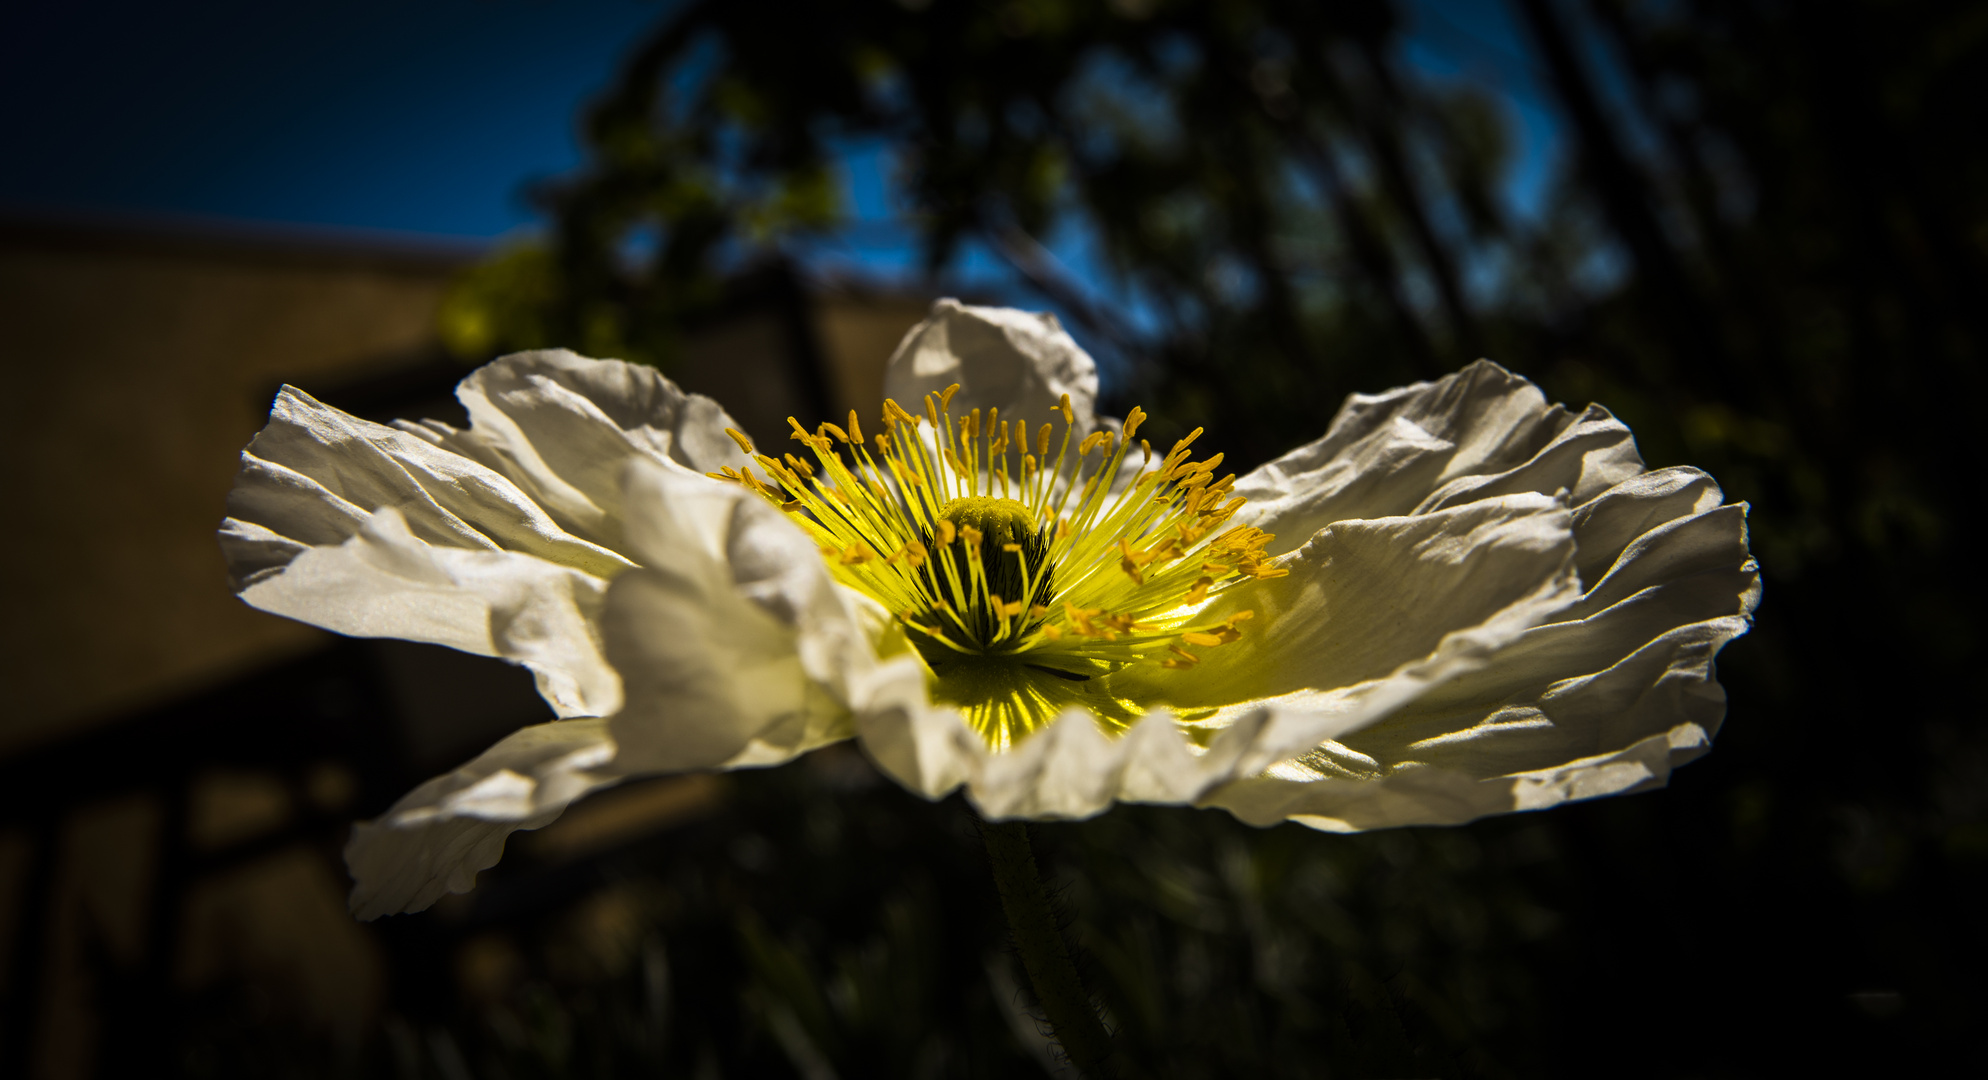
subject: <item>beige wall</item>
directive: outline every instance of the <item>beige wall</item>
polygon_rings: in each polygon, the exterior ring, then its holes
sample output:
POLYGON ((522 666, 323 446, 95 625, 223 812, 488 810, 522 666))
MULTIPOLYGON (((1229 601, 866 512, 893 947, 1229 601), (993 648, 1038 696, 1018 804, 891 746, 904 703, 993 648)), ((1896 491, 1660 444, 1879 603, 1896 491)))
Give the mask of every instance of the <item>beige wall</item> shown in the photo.
POLYGON ((76 725, 309 648, 319 632, 247 609, 229 591, 214 535, 241 448, 262 424, 270 393, 279 383, 359 370, 431 347, 434 311, 459 254, 368 254, 253 241, 214 242, 13 228, 0 230, 0 457, 6 464, 8 528, 0 531, 0 592, 7 606, 0 652, 11 707, 0 711, 0 753, 73 730, 76 725))
MULTIPOLYGON (((931 301, 920 297, 855 290, 836 290, 818 298, 813 307, 813 327, 826 365, 825 387, 838 415, 820 419, 836 419, 853 407, 865 423, 880 416, 883 378, 887 361, 909 329, 925 317, 931 301)), ((899 403, 916 413, 920 406, 911 402, 899 403)))

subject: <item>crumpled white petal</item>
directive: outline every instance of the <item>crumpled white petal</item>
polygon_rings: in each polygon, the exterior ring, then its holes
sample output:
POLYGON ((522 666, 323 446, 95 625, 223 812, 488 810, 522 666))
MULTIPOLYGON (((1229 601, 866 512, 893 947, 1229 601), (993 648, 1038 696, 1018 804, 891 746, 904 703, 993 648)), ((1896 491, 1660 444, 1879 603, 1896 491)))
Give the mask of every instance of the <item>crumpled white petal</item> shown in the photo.
POLYGON ((338 544, 352 536, 372 512, 386 506, 400 510, 414 536, 430 543, 472 550, 510 550, 606 577, 629 565, 620 555, 564 531, 532 499, 497 472, 407 432, 355 418, 286 385, 273 402, 269 422, 243 452, 242 467, 228 500, 229 517, 223 524, 220 543, 239 586, 276 573, 305 548, 338 544))
POLYGON ((573 800, 625 777, 612 767, 614 748, 604 720, 587 718, 534 725, 515 732, 461 768, 427 782, 405 796, 376 821, 357 823, 344 855, 356 882, 348 904, 355 915, 368 920, 387 914, 425 910, 446 893, 463 893, 474 887, 476 873, 497 863, 510 833, 549 825, 573 800))
POLYGON ((597 626, 607 583, 594 575, 529 555, 499 550, 471 550, 433 545, 413 535, 401 510, 389 507, 363 518, 357 531, 341 544, 306 548, 279 573, 264 576, 241 591, 244 602, 350 636, 400 638, 449 646, 462 651, 505 658, 532 670, 540 693, 562 718, 611 711, 620 699, 620 679, 603 657, 597 626))
POLYGON ((954 299, 935 300, 928 317, 907 333, 888 363, 883 394, 914 414, 921 414, 925 394, 937 394, 956 382, 961 386, 951 403, 953 415, 998 408, 1003 416, 1039 423, 1049 418, 1066 392, 1072 404, 1075 437, 1081 439, 1098 425, 1094 412, 1099 383, 1094 362, 1063 329, 1054 314, 965 305, 954 299))
MULTIPOLYGON (((533 670, 540 693, 561 717, 603 717, 620 709, 622 680, 603 654, 601 631, 609 581, 635 565, 623 550, 622 478, 632 460, 685 475, 745 461, 724 431, 732 422, 714 402, 684 393, 652 369, 553 351, 509 356, 473 372, 457 390, 473 421, 467 431, 434 421, 390 427, 352 417, 285 386, 266 426, 246 450, 220 539, 242 599, 254 606, 342 633, 424 641, 511 660, 533 670)), ((626 775, 612 767, 615 746, 604 719, 536 726, 515 734, 464 768, 423 785, 377 821, 359 825, 346 852, 356 883, 351 905, 362 917, 426 907, 444 892, 470 889, 477 871, 495 863, 509 832, 547 824, 572 799, 626 775)))
POLYGON ((549 351, 511 355, 475 371, 457 391, 474 421, 467 431, 437 422, 390 427, 354 418, 285 386, 272 407, 269 423, 245 451, 220 540, 240 594, 254 606, 342 633, 432 642, 524 664, 534 672, 541 692, 559 716, 607 715, 620 705, 620 680, 601 654, 597 622, 607 581, 633 564, 621 550, 620 474, 635 457, 691 470, 741 464, 744 457, 723 431, 731 422, 710 399, 685 394, 652 369, 549 351))
POLYGON ((1760 594, 1757 568, 1747 551, 1744 506, 1722 504, 1722 493, 1703 472, 1679 467, 1641 474, 1608 489, 1573 511, 1577 566, 1586 585, 1580 597, 1549 621, 1518 636, 1490 663, 1462 674, 1370 725, 1339 737, 1327 751, 1229 786, 1206 800, 1258 825, 1290 818, 1339 832, 1419 824, 1454 824, 1490 814, 1526 810, 1661 785, 1673 769, 1708 750, 1726 711, 1712 660, 1723 645, 1746 630, 1760 594))
POLYGON ((1536 386, 1482 359, 1437 382, 1416 384, 1379 395, 1351 395, 1322 437, 1250 472, 1236 483, 1236 493, 1249 500, 1237 519, 1278 535, 1271 551, 1290 551, 1332 521, 1415 513, 1503 494, 1568 490, 1570 504, 1580 504, 1644 470, 1630 431, 1597 405, 1574 417, 1558 404, 1548 405, 1536 386))

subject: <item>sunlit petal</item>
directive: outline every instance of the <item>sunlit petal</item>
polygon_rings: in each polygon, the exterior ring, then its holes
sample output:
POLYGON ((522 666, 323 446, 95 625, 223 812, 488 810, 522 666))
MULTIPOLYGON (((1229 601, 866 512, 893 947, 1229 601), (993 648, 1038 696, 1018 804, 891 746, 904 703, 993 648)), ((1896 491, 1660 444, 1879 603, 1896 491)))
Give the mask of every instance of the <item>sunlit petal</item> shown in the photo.
POLYGON ((1267 777, 1234 785, 1212 800, 1262 824, 1292 815, 1324 829, 1349 830, 1408 824, 1452 824, 1488 814, 1530 809, 1663 783, 1670 769, 1705 752, 1724 718, 1725 702, 1712 661, 1723 645, 1746 630, 1759 597, 1758 571, 1747 551, 1744 507, 1723 505, 1717 487, 1695 469, 1669 469, 1640 476, 1610 489, 1575 512, 1575 537, 1582 546, 1582 575, 1598 579, 1551 621, 1526 631, 1489 663, 1424 694, 1380 722, 1337 738, 1342 748, 1371 762, 1376 778, 1351 785, 1324 760, 1299 760, 1267 777))
POLYGON ((1216 601, 1211 615, 1244 605, 1256 611, 1250 626, 1274 627, 1208 651, 1194 669, 1130 671, 1115 681, 1138 681, 1138 694, 1185 708, 1217 707, 1295 692, 1352 686, 1385 675, 1432 652, 1447 635, 1480 626, 1564 575, 1567 587, 1552 594, 1572 601, 1574 544, 1570 515, 1558 501, 1538 494, 1488 499, 1428 514, 1338 522, 1319 531, 1280 564, 1290 574, 1216 601))
POLYGON ((607 582, 584 572, 517 552, 439 547, 414 536, 400 511, 388 507, 368 516, 343 544, 306 548, 280 572, 261 577, 242 591, 242 600, 262 610, 298 618, 333 631, 359 637, 389 637, 432 643, 517 662, 533 671, 541 694, 560 716, 601 715, 618 707, 621 681, 602 656, 597 624, 607 582))
POLYGON ((1396 516, 1501 494, 1568 491, 1570 504, 1582 502, 1643 470, 1629 430, 1595 406, 1576 416, 1552 404, 1531 383, 1487 361, 1479 361, 1448 377, 1379 394, 1350 396, 1324 436, 1250 472, 1235 487, 1250 503, 1238 517, 1281 537, 1274 550, 1289 550, 1335 520, 1396 516))
POLYGON ((1051 314, 965 305, 954 299, 935 301, 928 318, 909 331, 888 364, 883 394, 915 413, 927 393, 936 394, 957 383, 960 388, 952 403, 956 414, 997 408, 1006 416, 1045 419, 1058 407, 1061 395, 1068 394, 1079 439, 1090 432, 1097 424, 1094 411, 1099 382, 1094 363, 1051 314))

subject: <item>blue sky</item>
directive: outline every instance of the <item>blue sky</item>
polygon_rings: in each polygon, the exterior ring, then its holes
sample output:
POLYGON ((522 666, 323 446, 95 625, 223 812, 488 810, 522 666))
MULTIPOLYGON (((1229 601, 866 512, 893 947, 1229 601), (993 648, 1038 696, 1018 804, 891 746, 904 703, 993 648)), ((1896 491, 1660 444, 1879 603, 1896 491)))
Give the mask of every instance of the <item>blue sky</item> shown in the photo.
MULTIPOLYGON (((0 24, 0 211, 222 218, 242 222, 388 231, 484 242, 532 226, 536 218, 521 192, 527 182, 568 171, 581 160, 574 129, 581 106, 607 84, 626 52, 668 9, 667 0, 347 0, 338 3, 205 0, 144 4, 123 0, 71 0, 65 4, 10 5, 0 24)), ((1414 0, 1404 58, 1425 77, 1471 80, 1499 88, 1519 140, 1519 161, 1510 196, 1520 208, 1538 204, 1558 146, 1556 121, 1545 106, 1509 8, 1494 0, 1414 0)), ((892 226, 887 161, 876 147, 855 147, 844 158, 858 224, 814 257, 832 266, 886 275, 908 268, 911 253, 903 231, 892 226)), ((1083 233, 1071 228, 1048 243, 1080 275, 1094 277, 1097 263, 1083 233)), ((969 251, 957 270, 968 279, 997 271, 986 252, 969 251)))
POLYGON ((635 0, 342 0, 338 4, 189 0, 165 4, 74 0, 63 4, 10 5, 0 35, 0 115, 0 205, 205 215, 265 222, 373 228, 468 238, 492 238, 533 220, 519 190, 525 181, 567 170, 580 160, 573 129, 580 104, 606 84, 624 52, 663 12, 662 4, 635 0))

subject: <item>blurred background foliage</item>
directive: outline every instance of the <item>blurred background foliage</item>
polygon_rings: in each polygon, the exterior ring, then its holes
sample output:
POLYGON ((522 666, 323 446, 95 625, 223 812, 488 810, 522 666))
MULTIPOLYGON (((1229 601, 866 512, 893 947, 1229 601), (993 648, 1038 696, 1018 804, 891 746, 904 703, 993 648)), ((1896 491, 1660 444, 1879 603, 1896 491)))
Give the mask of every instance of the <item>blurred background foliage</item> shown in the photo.
MULTIPOLYGON (((847 221, 835 160, 852 143, 886 146, 927 267, 936 272, 972 244, 1006 262, 1033 292, 1004 299, 1057 310, 1113 371, 1110 407, 1147 406, 1158 440, 1197 424, 1243 468, 1318 435, 1344 395, 1439 375, 1483 354, 1537 380, 1555 400, 1604 403, 1631 424, 1651 465, 1697 464, 1750 504, 1766 605, 1720 669, 1733 704, 1716 751, 1659 793, 1451 828, 1350 837, 1244 828, 1222 814, 1138 807, 1036 830, 1037 844, 1133 1074, 1163 1076, 1593 1075, 1732 1076, 1987 1064, 1981 894, 1988 871, 1988 753, 1978 689, 1982 565, 1963 510, 1982 495, 1972 452, 1988 310, 1988 5, 1962 2, 1514 0, 1574 150, 1535 213, 1501 196, 1515 161, 1496 100, 1406 72, 1394 47, 1403 15, 1392 3, 725 0, 682 6, 641 46, 585 121, 587 167, 537 192, 551 228, 469 273, 445 305, 444 336, 465 357, 550 344, 672 367, 683 329, 719 301, 725 279, 847 221), (1095 239, 1109 280, 1082 280, 1049 255, 1042 238, 1070 228, 1095 239)), ((1045 1068, 966 811, 880 785, 854 754, 727 780, 725 809, 531 930, 490 942, 486 992, 422 1019, 416 993, 399 991, 408 1024, 386 1041, 406 1076, 729 1075, 1031 1075, 1045 1068)), ((257 1050, 219 1005, 189 1035, 189 1065, 232 1074, 257 1050)))

